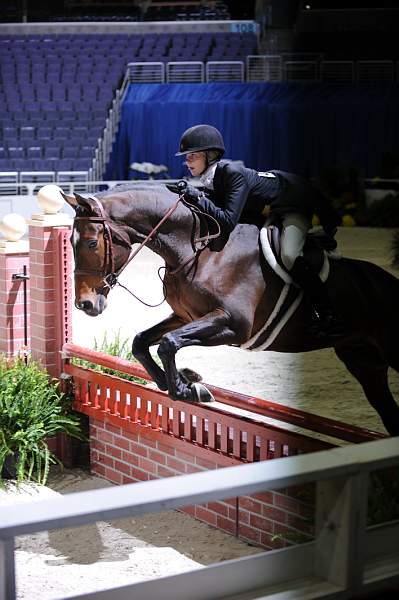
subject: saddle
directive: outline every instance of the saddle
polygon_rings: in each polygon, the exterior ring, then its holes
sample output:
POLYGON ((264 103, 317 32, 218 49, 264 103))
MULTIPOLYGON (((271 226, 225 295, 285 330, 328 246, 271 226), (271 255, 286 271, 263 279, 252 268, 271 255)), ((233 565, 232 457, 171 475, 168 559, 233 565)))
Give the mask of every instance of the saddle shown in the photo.
MULTIPOLYGON (((337 250, 337 243, 335 239, 328 235, 322 230, 316 230, 316 231, 308 233, 305 244, 303 249, 304 257, 312 267, 319 275, 324 282, 328 276, 329 266, 328 259, 337 259, 341 257, 340 253, 337 250)), ((260 235, 260 240, 263 253, 267 261, 273 270, 286 282, 292 282, 292 279, 282 262, 280 257, 281 241, 281 233, 279 228, 274 225, 261 228, 260 235)))
MULTIPOLYGON (((282 262, 280 256, 280 229, 273 224, 260 229, 260 244, 265 258, 269 265, 284 282, 281 292, 264 325, 255 335, 239 347, 245 349, 259 351, 266 350, 272 343, 297 309, 303 298, 303 291, 296 286, 282 262)), ((316 231, 308 234, 304 247, 304 257, 316 271, 323 282, 329 277, 329 260, 342 258, 337 249, 337 243, 334 238, 327 235, 322 231, 316 231)))

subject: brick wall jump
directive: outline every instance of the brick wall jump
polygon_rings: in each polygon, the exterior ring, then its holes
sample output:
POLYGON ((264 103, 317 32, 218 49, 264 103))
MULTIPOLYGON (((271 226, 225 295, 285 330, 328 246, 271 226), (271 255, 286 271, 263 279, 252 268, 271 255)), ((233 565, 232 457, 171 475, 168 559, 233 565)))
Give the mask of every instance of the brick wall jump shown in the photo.
MULTIPOLYGON (((91 468, 92 472, 117 484, 123 484, 179 475, 220 468, 241 462, 220 456, 214 452, 200 449, 160 433, 157 440, 152 433, 147 436, 144 429, 140 434, 106 422, 90 418, 90 438, 91 468)), ((313 485, 298 489, 270 491, 249 497, 247 496, 187 507, 182 510, 191 516, 209 525, 234 535, 245 541, 270 549, 280 548, 301 541, 309 541, 313 534, 313 485)))

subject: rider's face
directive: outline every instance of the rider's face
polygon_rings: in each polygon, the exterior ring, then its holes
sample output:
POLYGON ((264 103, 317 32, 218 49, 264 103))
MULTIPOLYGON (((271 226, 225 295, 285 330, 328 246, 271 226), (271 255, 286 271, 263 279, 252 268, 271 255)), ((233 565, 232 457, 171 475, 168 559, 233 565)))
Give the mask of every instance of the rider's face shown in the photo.
POLYGON ((197 177, 201 175, 205 171, 206 167, 206 152, 193 152, 186 155, 186 164, 190 172, 193 177, 197 177))

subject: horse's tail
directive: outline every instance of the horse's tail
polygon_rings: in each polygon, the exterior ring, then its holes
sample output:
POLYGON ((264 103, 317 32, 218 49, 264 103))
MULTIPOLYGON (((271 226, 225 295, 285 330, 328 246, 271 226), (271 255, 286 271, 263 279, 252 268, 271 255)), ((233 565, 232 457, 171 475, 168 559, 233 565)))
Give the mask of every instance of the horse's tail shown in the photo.
POLYGON ((399 231, 397 231, 394 235, 391 246, 392 256, 391 266, 399 270, 399 231))

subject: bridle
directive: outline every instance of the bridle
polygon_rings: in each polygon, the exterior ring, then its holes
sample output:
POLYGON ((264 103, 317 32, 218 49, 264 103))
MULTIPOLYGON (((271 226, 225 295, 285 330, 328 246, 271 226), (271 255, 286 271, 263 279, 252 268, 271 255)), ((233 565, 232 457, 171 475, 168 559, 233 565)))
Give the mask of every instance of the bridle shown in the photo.
MULTIPOLYGON (((99 292, 105 288, 113 288, 117 281, 117 278, 125 265, 116 271, 115 268, 115 259, 112 241, 112 235, 110 226, 102 205, 95 197, 91 199, 95 201, 102 216, 96 216, 92 215, 88 216, 75 216, 74 222, 79 221, 89 223, 100 223, 103 227, 104 253, 104 260, 101 270, 97 269, 74 269, 74 275, 88 275, 101 276, 105 285, 95 291, 99 292)), ((126 237, 125 241, 128 246, 131 246, 130 239, 126 237)), ((124 238, 123 234, 119 233, 123 239, 124 238)))
MULTIPOLYGON (((188 202, 184 198, 184 193, 182 193, 171 207, 167 211, 161 219, 150 232, 142 241, 136 249, 130 253, 129 257, 119 269, 115 270, 115 259, 112 240, 112 233, 108 218, 100 201, 94 197, 90 198, 95 202, 100 213, 100 216, 75 216, 74 221, 83 221, 87 223, 100 223, 103 227, 104 251, 104 260, 101 270, 95 269, 74 269, 74 275, 90 275, 101 276, 104 285, 96 289, 97 294, 103 292, 107 289, 111 290, 116 284, 120 285, 130 293, 138 300, 144 304, 151 307, 159 306, 165 299, 165 292, 162 302, 156 305, 150 305, 139 298, 130 290, 118 282, 118 278, 122 272, 127 266, 153 237, 159 229, 169 218, 177 208, 181 201, 192 211, 193 215, 201 219, 201 215, 213 221, 217 227, 217 232, 214 234, 207 233, 203 236, 197 237, 193 241, 195 249, 192 255, 188 257, 185 261, 172 271, 167 269, 168 274, 174 276, 181 272, 184 268, 195 261, 203 250, 208 246, 211 240, 219 237, 221 232, 219 224, 214 218, 200 210, 194 205, 188 202), (200 246, 196 247, 198 243, 200 246)), ((119 231, 118 234, 125 242, 128 246, 132 246, 129 238, 119 231)))

